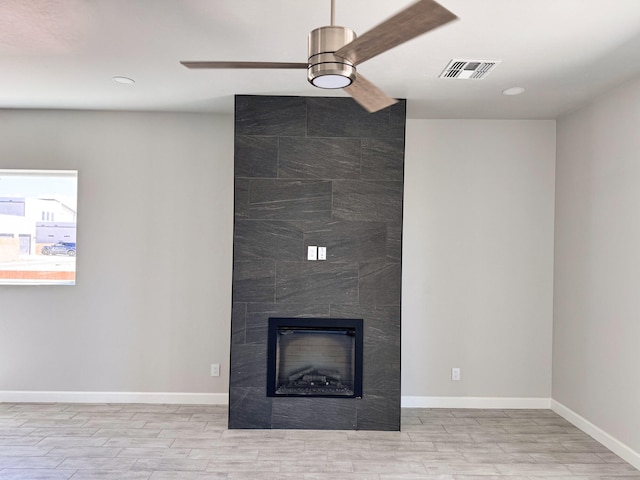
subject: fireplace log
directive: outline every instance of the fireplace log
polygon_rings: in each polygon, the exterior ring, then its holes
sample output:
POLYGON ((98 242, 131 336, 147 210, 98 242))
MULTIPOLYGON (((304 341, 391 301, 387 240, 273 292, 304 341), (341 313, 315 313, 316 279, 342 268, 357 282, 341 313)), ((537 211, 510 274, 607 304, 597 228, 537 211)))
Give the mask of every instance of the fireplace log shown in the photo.
POLYGON ((338 382, 342 381, 341 380, 341 376, 337 370, 319 369, 315 372, 319 375, 323 375, 338 382))
POLYGON ((300 379, 301 378, 305 375, 312 373, 315 369, 312 367, 308 367, 304 369, 294 373, 288 377, 290 383, 291 382, 295 382, 295 381, 300 379))
POLYGON ((327 381, 327 377, 323 375, 313 375, 307 374, 302 377, 303 382, 317 382, 326 383, 327 381))

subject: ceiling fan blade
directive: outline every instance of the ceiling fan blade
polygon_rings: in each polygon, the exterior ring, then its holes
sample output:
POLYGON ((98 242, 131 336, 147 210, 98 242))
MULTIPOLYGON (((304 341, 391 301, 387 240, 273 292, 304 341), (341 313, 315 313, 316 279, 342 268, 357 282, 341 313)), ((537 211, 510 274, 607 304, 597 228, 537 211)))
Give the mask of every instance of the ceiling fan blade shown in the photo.
POLYGON ((359 73, 353 83, 343 89, 348 93, 364 108, 371 113, 373 113, 384 108, 397 103, 397 100, 387 96, 385 93, 361 75, 359 73))
POLYGON ((180 63, 186 67, 192 69, 308 69, 308 63, 286 62, 255 62, 233 61, 181 61, 180 63))
POLYGON ((457 16, 433 0, 420 0, 359 37, 336 51, 335 55, 346 59, 357 65, 420 35, 447 23, 457 18, 457 16))

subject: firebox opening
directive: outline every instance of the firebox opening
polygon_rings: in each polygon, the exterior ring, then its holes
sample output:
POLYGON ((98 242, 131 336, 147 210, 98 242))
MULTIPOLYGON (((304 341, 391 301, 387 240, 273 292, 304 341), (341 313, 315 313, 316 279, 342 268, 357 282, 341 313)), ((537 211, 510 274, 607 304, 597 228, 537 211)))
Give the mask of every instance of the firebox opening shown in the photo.
POLYGON ((354 398, 362 396, 362 319, 292 318, 269 318, 267 389, 267 396, 330 397, 354 398))

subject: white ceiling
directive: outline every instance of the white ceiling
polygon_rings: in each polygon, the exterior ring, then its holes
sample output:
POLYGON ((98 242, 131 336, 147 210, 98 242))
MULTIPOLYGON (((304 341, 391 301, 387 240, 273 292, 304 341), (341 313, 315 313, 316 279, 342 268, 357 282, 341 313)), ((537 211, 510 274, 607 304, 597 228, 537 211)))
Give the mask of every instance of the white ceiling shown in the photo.
MULTIPOLYGON (((177 63, 181 60, 230 60, 306 62, 308 31, 329 23, 331 0, 0 0, 0 108, 34 108, 232 112, 234 94, 285 95, 344 95, 341 91, 322 91, 308 84, 305 70, 189 70, 177 63), (119 85, 110 80, 115 74, 135 78, 135 86, 119 85)), ((458 15, 460 19, 385 53, 359 66, 359 71, 391 96, 408 98, 408 118, 553 118, 640 74, 640 0, 440 0, 443 5, 458 15), (503 60, 496 70, 482 80, 437 79, 451 58, 503 60), (517 85, 527 88, 522 96, 506 97, 500 91, 517 85)), ((414 1, 410 0, 336 0, 336 24, 350 27, 361 34, 414 1)))

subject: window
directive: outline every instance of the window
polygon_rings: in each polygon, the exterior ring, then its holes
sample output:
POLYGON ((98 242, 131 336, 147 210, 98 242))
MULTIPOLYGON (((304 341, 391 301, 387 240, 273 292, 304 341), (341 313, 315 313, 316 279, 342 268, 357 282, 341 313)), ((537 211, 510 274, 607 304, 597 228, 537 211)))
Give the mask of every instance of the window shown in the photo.
POLYGON ((0 170, 0 285, 13 284, 27 285, 50 284, 74 285, 76 270, 77 185, 77 171, 45 170, 0 170))

